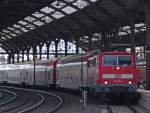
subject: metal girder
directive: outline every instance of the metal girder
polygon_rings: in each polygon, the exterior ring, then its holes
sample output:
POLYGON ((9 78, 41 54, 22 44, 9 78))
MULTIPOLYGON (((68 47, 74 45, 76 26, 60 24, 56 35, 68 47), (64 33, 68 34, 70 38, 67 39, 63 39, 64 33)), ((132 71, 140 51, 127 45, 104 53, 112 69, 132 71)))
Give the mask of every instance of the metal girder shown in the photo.
POLYGON ((5 46, 1 47, 6 49, 4 50, 10 51, 8 50, 12 50, 12 46, 9 44, 5 42, 3 42, 5 41, 0 39, 0 43, 5 46))
MULTIPOLYGON (((86 25, 81 22, 77 20, 78 19, 73 16, 68 15, 68 19, 69 18, 79 25, 80 27, 81 25, 81 28, 85 29, 86 27, 86 25)), ((65 1, 63 1, 64 3, 72 7, 77 10, 78 10, 79 13, 81 10, 81 9, 76 6, 72 4, 74 2, 78 0, 76 0, 71 3, 69 3, 65 1)))
MULTIPOLYGON (((57 8, 51 5, 49 5, 47 6, 56 10, 54 11, 58 11, 66 16, 68 16, 68 14, 60 9, 57 8)), ((61 24, 63 24, 64 25, 65 24, 65 27, 70 31, 73 32, 75 30, 69 26, 71 25, 68 25, 63 22, 61 20, 61 24)), ((55 20, 57 20, 56 18, 55 20)), ((50 15, 50 17, 51 17, 51 16, 50 15)), ((59 22, 60 22, 60 21, 59 20, 59 22)))
POLYGON ((7 40, 8 43, 13 43, 14 47, 17 47, 19 44, 19 46, 23 46, 20 44, 21 43, 16 40, 13 39, 17 37, 15 37, 10 35, 10 34, 3 32, 5 35, 2 36, 6 38, 5 34, 6 35, 7 35, 14 38, 7 40), (16 45, 17 43, 17 46, 16 45))
POLYGON ((124 12, 127 12, 126 5, 122 2, 119 0, 112 0, 117 6, 121 7, 124 12))

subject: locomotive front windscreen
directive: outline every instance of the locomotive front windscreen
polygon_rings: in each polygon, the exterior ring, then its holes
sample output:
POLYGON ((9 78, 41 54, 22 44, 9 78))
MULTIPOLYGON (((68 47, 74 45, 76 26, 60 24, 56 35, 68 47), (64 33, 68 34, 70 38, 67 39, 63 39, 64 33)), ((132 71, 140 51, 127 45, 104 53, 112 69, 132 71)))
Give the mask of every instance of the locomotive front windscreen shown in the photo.
POLYGON ((132 57, 130 56, 123 56, 119 55, 121 56, 115 55, 104 55, 103 58, 103 65, 106 66, 119 66, 117 65, 122 66, 131 66, 132 64, 132 57))

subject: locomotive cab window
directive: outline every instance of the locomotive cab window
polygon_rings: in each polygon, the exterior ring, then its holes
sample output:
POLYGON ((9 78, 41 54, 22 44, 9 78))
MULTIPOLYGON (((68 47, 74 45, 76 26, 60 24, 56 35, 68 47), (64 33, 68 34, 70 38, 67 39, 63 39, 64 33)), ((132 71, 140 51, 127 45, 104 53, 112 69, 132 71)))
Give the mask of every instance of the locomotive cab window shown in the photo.
POLYGON ((117 55, 104 55, 103 58, 103 65, 106 66, 119 66, 117 65, 122 66, 128 66, 132 65, 132 57, 128 55, 119 55, 121 56, 117 55))
POLYGON ((104 55, 106 56, 103 56, 103 65, 106 66, 110 66, 117 65, 117 56, 108 55, 104 55))
POLYGON ((131 56, 118 56, 118 65, 127 66, 128 66, 132 65, 132 61, 131 56))

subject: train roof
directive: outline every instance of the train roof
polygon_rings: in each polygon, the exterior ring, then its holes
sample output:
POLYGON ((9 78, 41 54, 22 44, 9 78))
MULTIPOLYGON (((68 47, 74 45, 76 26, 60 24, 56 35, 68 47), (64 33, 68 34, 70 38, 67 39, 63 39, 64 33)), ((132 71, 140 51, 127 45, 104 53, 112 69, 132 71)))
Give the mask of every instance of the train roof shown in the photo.
POLYGON ((73 55, 61 58, 59 61, 59 63, 63 63, 61 64, 68 63, 79 62, 83 61, 87 61, 89 57, 90 58, 101 54, 102 55, 118 55, 116 54, 123 55, 130 55, 133 53, 125 52, 114 51, 108 52, 101 52, 103 51, 96 49, 98 50, 93 50, 93 51, 81 54, 73 55))
POLYGON ((94 51, 83 53, 82 53, 75 55, 68 56, 66 57, 62 57, 59 61, 59 63, 66 63, 75 62, 79 62, 88 60, 88 58, 98 55, 100 52, 100 50, 92 50, 94 51))
POLYGON ((102 52, 99 54, 106 54, 110 55, 108 54, 115 55, 115 54, 118 55, 116 54, 123 55, 130 55, 134 53, 126 52, 114 51, 110 51, 112 52, 102 52))

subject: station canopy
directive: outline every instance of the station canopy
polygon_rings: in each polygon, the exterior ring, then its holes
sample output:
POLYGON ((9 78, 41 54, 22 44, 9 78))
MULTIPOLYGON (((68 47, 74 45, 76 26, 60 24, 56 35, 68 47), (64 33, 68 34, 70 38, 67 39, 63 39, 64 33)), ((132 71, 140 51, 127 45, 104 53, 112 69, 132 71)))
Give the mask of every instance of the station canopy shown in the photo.
MULTIPOLYGON (((1 0, 0 3, 0 46, 7 51, 14 51, 18 50, 25 49, 35 44, 39 44, 50 40, 54 40, 57 38, 66 39, 71 42, 75 43, 76 37, 82 37, 80 41, 80 46, 86 46, 82 48, 87 48, 88 39, 88 35, 93 35, 92 42, 99 43, 102 39, 101 32, 109 31, 109 30, 119 26, 119 36, 121 40, 127 41, 130 33, 131 33, 130 26, 131 19, 133 18, 135 25, 135 33, 139 35, 137 35, 137 41, 142 42, 142 38, 144 33, 146 29, 145 22, 144 9, 142 3, 138 0, 1 0)), ((149 1, 144 0, 144 2, 149 4, 149 1)))

